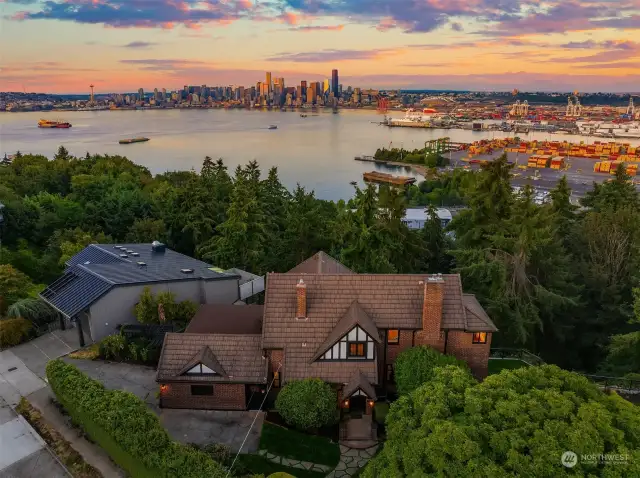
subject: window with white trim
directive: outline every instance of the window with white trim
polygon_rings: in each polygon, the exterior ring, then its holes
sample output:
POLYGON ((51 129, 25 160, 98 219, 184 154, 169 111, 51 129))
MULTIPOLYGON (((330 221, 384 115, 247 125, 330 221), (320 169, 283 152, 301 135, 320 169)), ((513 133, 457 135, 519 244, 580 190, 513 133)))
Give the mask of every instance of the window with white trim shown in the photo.
POLYGON ((373 340, 361 327, 356 326, 321 356, 320 360, 373 360, 375 355, 375 345, 373 340))

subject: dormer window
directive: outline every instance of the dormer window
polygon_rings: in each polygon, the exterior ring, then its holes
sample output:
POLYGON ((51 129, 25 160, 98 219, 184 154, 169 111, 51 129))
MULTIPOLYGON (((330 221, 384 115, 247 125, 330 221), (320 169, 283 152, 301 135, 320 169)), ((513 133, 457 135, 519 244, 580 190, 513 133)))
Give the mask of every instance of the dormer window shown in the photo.
POLYGON ((320 360, 373 360, 375 351, 374 340, 360 326, 356 326, 336 343, 320 357, 320 360))
POLYGON ((185 374, 190 375, 216 375, 216 372, 210 368, 205 365, 200 363, 196 365, 187 371, 186 370, 185 374))

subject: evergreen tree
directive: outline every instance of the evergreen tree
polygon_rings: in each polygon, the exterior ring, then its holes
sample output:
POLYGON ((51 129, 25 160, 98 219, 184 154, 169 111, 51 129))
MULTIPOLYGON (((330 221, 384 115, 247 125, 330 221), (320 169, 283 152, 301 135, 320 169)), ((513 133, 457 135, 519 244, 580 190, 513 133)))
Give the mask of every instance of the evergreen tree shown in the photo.
POLYGON ((61 145, 58 149, 57 153, 54 156, 54 160, 67 160, 71 159, 71 155, 70 157, 68 150, 65 147, 61 145))
POLYGON ((424 242, 424 260, 423 271, 429 273, 447 273, 450 271, 452 258, 448 253, 450 245, 439 217, 436 209, 433 205, 429 205, 426 209, 427 220, 423 228, 420 232, 421 238, 424 242))
POLYGON ((514 199, 514 195, 510 182, 510 178, 513 165, 508 163, 506 153, 495 160, 483 165, 467 201, 469 208, 462 211, 452 222, 450 227, 456 234, 459 246, 463 248, 487 246, 488 238, 498 230, 501 222, 509 217, 514 199))
POLYGON ((269 247, 266 223, 259 182, 260 172, 254 160, 244 168, 237 167, 233 190, 225 221, 216 228, 217 235, 202 245, 198 252, 205 259, 223 268, 237 267, 254 273, 261 274, 265 272, 265 257, 269 247))

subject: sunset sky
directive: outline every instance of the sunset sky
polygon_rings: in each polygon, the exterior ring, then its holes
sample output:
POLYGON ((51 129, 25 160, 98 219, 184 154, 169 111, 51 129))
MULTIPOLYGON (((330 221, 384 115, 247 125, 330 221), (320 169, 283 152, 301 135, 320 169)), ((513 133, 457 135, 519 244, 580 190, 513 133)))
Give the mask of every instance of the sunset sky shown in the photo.
POLYGON ((288 85, 304 80, 320 80, 330 77, 332 68, 338 68, 342 85, 382 88, 408 88, 545 91, 640 91, 640 0, 182 0, 0 0, 0 91, 32 91, 62 93, 87 93, 92 82, 98 93, 135 91, 140 87, 176 89, 186 85, 251 85, 264 79, 264 71, 271 71, 274 77, 284 77, 288 85))

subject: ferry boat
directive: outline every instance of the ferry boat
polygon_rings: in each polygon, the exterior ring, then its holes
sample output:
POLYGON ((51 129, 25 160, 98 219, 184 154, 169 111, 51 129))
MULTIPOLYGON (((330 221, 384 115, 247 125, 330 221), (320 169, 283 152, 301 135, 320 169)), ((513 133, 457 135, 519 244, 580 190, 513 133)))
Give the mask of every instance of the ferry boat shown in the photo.
POLYGON ((125 139, 123 139, 119 141, 119 144, 129 144, 141 142, 145 142, 150 140, 149 138, 141 137, 137 138, 125 139))
POLYGON ((278 128, 277 125, 270 125, 268 129, 270 130, 274 130, 278 128))
POLYGON ((71 128, 72 125, 70 123, 66 122, 57 121, 53 121, 41 119, 38 123, 38 127, 41 128, 61 128, 65 129, 67 128, 71 128))

